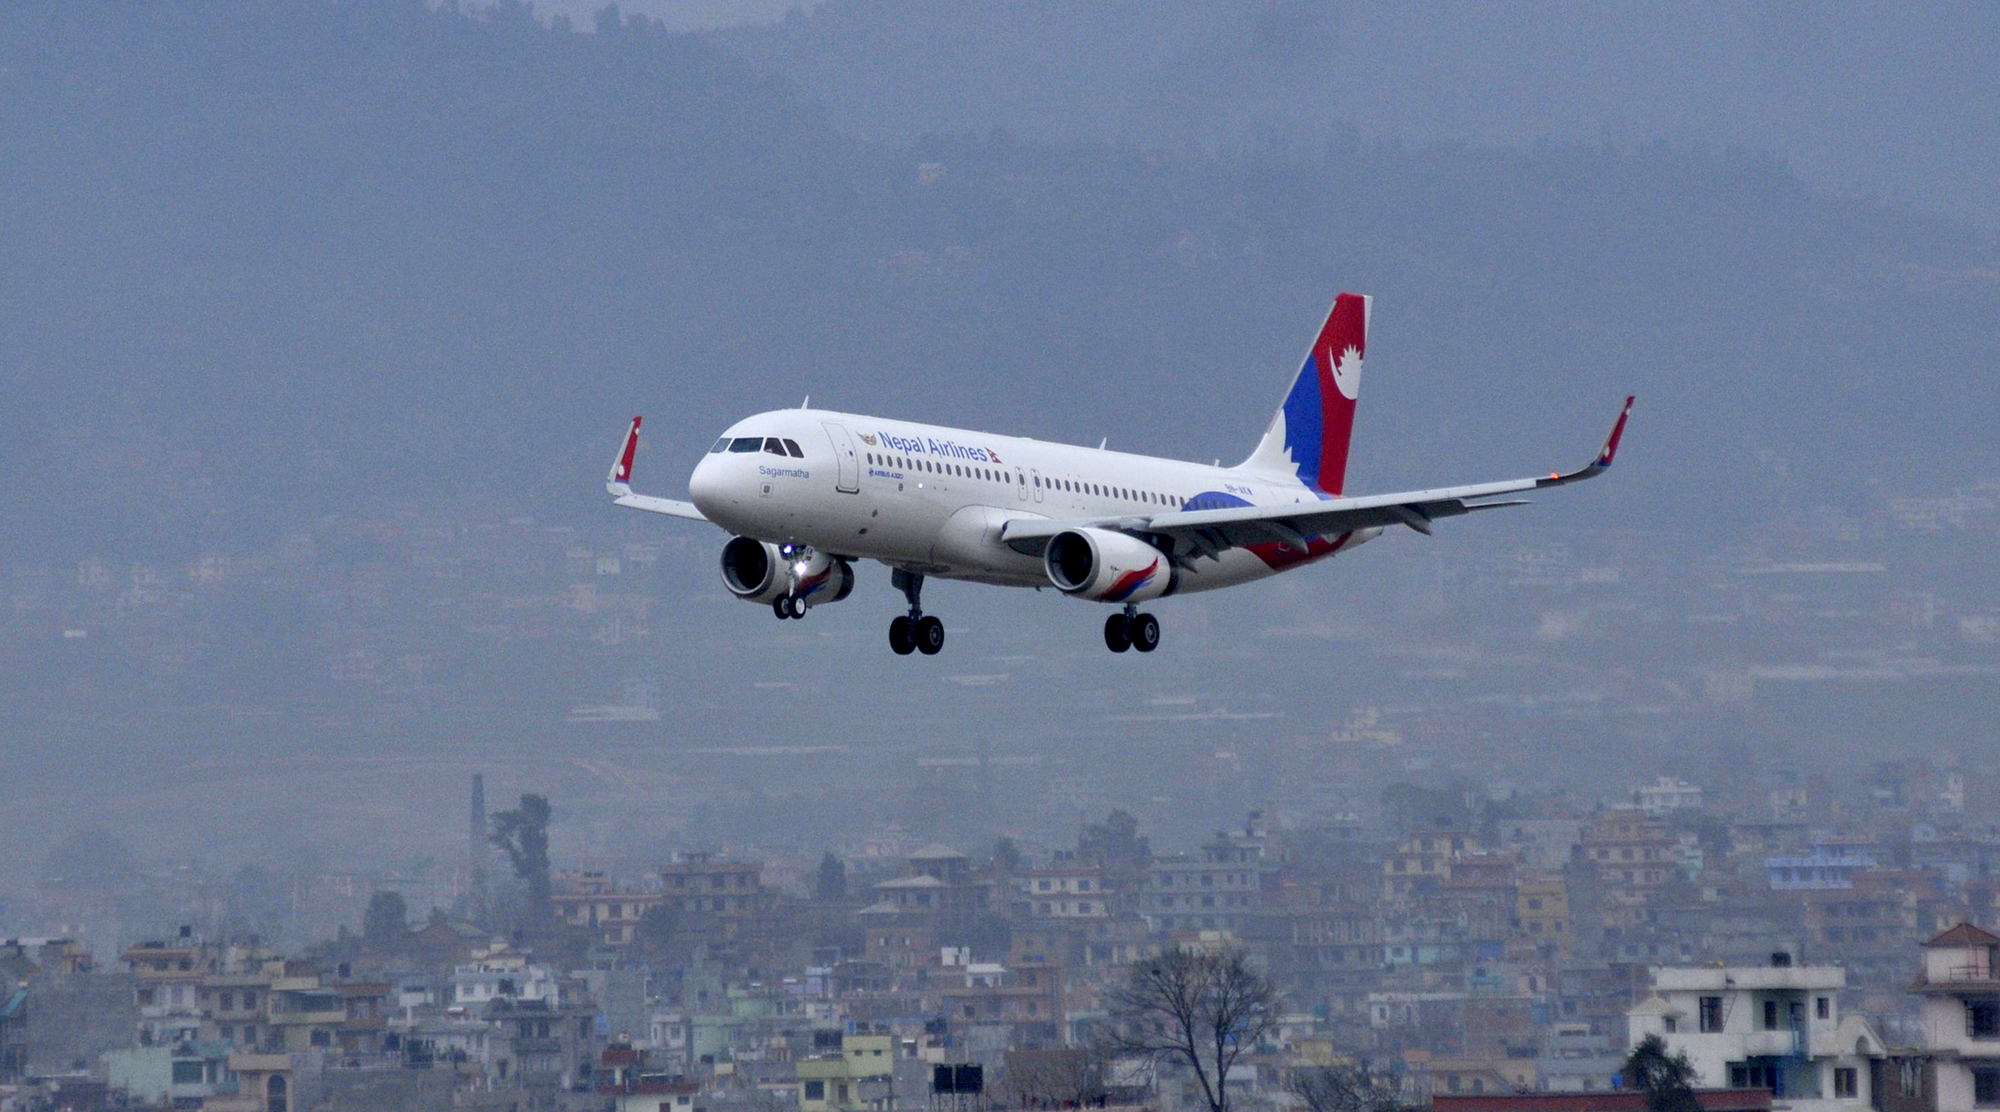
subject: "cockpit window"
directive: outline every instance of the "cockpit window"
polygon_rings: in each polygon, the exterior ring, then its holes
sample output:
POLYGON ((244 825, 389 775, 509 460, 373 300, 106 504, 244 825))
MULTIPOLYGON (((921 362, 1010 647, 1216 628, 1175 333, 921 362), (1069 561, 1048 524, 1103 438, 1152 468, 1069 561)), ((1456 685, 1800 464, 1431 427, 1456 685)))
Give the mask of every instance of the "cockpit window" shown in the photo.
POLYGON ((804 458, 804 454, 801 448, 797 442, 789 438, 784 438, 783 443, 791 456, 797 458, 804 458))
POLYGON ((787 453, 782 442, 779 438, 772 437, 764 439, 763 450, 767 453, 786 457, 787 453))
POLYGON ((725 436, 721 438, 714 444, 710 450, 711 454, 724 452, 731 445, 731 438, 725 436))
POLYGON ((747 453, 759 451, 763 445, 763 437, 737 437, 730 443, 729 450, 733 453, 747 453))

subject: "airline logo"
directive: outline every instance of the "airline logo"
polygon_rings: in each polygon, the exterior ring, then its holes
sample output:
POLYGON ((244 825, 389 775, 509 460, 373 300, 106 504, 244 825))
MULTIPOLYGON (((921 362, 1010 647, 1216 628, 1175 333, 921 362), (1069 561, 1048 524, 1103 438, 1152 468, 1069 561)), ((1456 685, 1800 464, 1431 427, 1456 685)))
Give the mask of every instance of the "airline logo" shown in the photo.
POLYGON ((940 441, 932 438, 899 436, 879 431, 874 437, 862 433, 862 440, 871 446, 877 446, 878 438, 881 446, 900 453, 915 455, 926 454, 973 462, 998 464, 1002 462, 997 453, 987 448, 962 445, 950 440, 940 441))

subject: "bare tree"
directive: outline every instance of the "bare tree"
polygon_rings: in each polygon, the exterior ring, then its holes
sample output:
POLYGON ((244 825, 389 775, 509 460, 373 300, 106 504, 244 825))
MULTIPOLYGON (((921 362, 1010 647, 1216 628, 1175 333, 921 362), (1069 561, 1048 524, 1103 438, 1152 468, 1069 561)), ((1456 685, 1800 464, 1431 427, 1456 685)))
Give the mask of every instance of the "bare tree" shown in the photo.
POLYGON ((1065 1048, 1010 1050, 1006 1052, 1002 1078, 1002 1090, 1022 1108, 1043 1108, 1086 1107, 1105 1094, 1104 1055, 1101 1045, 1065 1048))
POLYGON ((1396 1083, 1361 1066, 1300 1067, 1287 1073, 1284 1082, 1285 1089, 1300 1102, 1306 1112, 1400 1112, 1405 1106, 1396 1083))
POLYGON ((1108 995, 1117 1024, 1112 1046, 1118 1053, 1185 1065, 1193 1072, 1210 1112, 1229 1112, 1228 1077, 1241 1055, 1252 1050, 1276 1027, 1279 1003, 1271 984, 1250 966, 1240 949, 1201 953, 1178 948, 1135 966, 1130 985, 1108 995))

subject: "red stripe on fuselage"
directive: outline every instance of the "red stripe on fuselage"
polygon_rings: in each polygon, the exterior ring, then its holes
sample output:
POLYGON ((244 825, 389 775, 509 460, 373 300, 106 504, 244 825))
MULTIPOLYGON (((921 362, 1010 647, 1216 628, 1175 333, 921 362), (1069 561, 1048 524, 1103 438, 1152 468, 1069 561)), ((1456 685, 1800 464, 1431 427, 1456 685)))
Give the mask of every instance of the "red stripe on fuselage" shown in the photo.
POLYGON ((1344 533, 1331 541, 1317 537, 1309 539, 1306 553, 1301 553, 1289 546, 1278 542, 1267 542, 1245 546, 1274 571, 1281 571, 1333 554, 1351 538, 1352 533, 1344 533))

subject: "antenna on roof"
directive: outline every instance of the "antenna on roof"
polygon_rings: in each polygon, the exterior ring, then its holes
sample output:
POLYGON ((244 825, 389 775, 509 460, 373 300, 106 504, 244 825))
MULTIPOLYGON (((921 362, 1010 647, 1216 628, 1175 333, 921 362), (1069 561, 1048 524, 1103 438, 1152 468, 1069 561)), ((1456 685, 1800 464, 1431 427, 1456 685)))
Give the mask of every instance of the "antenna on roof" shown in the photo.
POLYGON ((1108 442, 1108 436, 1101 439, 1099 450, 1104 450, 1106 445, 1108 442))
POLYGON ((801 409, 809 409, 810 396, 808 393, 802 402, 801 409))

